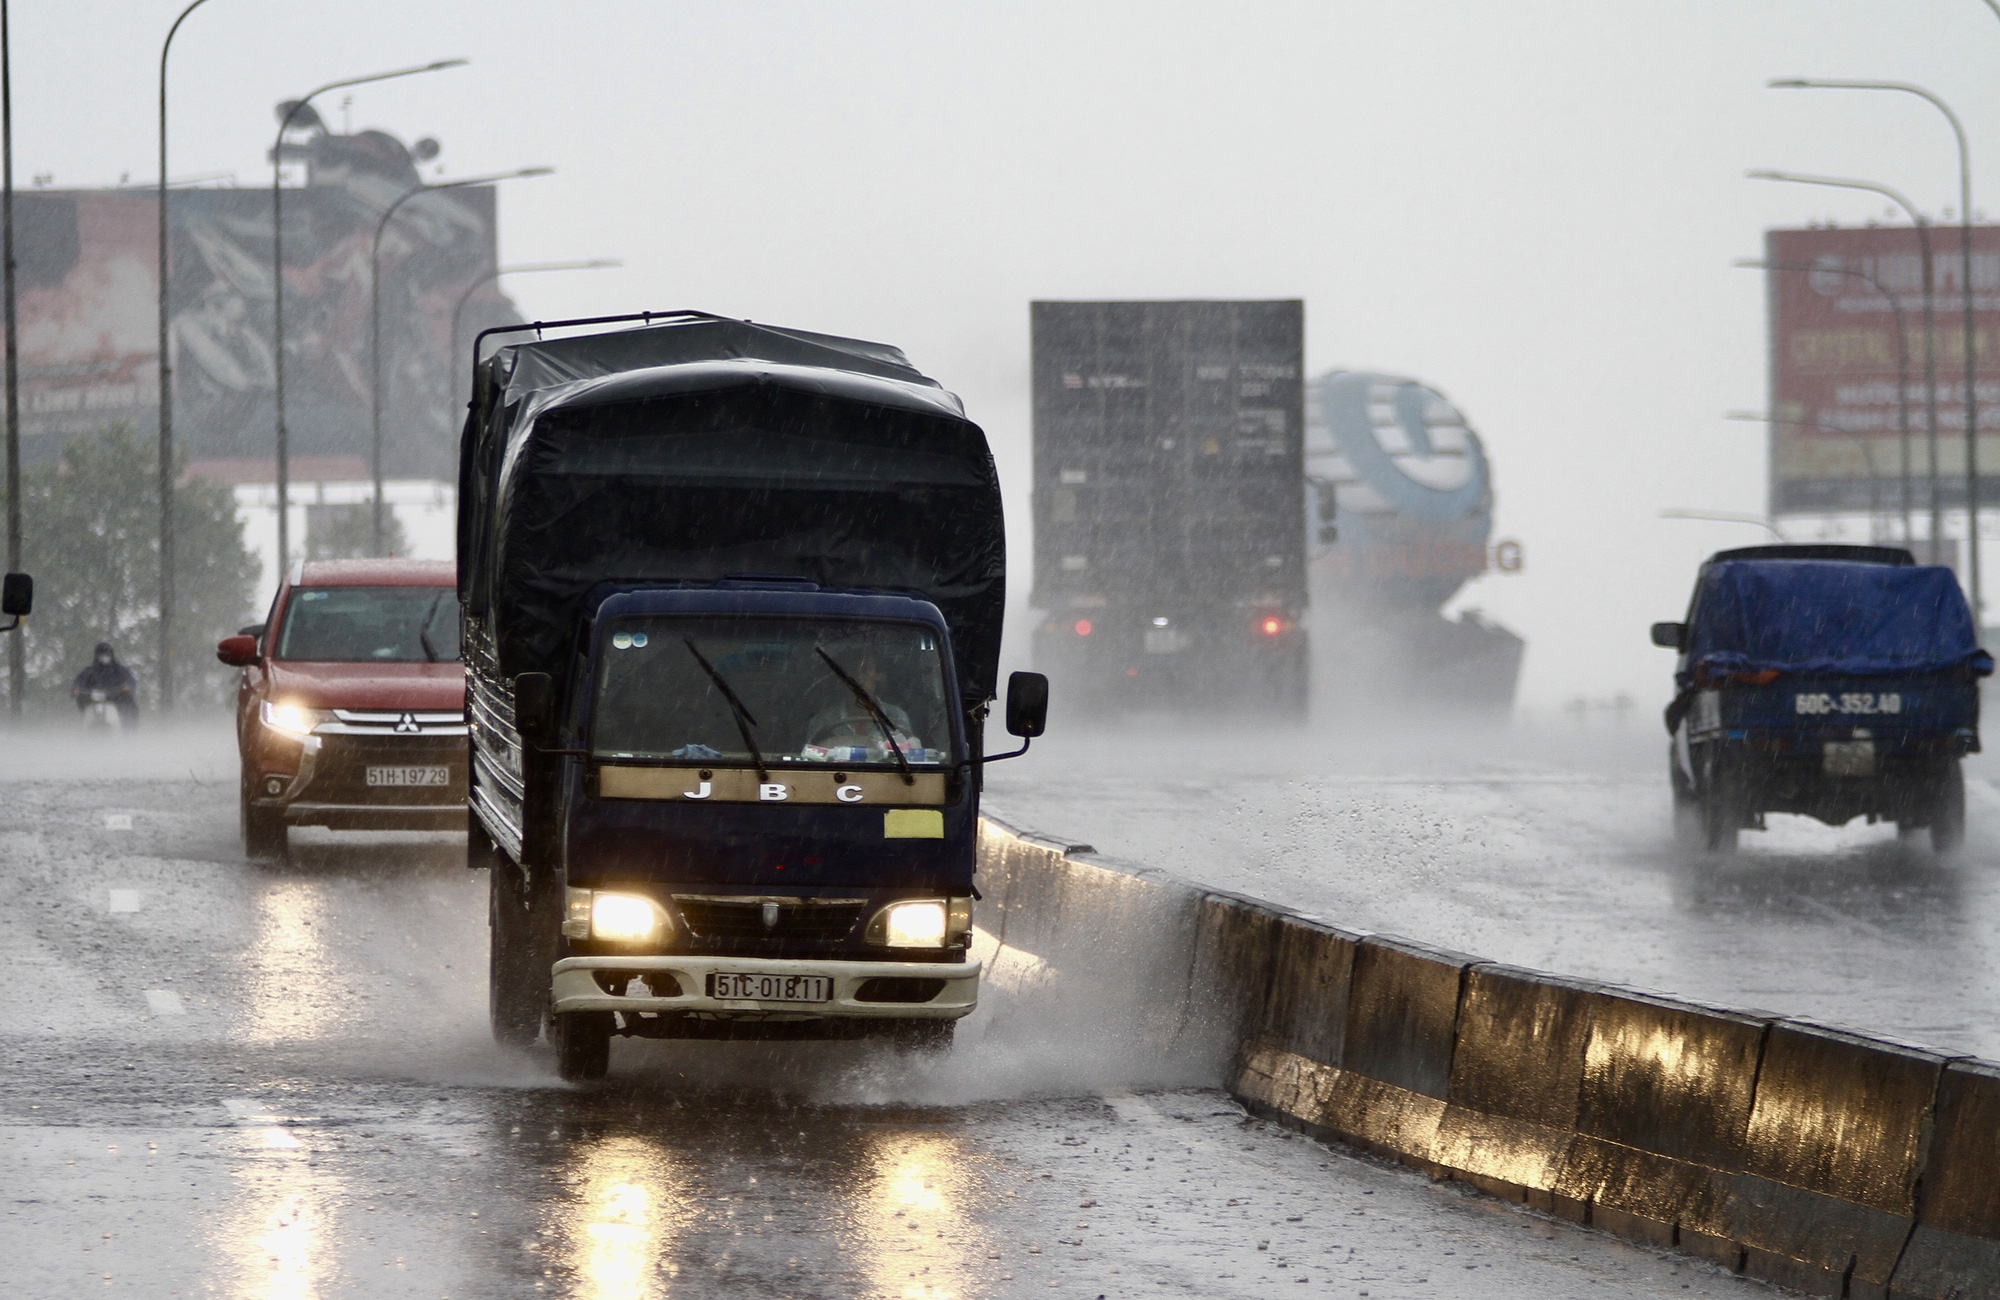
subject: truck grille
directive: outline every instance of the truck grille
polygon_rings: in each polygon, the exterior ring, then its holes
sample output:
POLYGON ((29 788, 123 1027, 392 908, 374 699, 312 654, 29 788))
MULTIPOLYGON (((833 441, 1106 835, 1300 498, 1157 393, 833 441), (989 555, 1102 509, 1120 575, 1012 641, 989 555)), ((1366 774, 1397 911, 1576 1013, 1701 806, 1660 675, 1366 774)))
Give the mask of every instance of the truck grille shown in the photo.
POLYGON ((777 938, 830 942, 846 938, 858 923, 866 906, 866 899, 831 899, 784 897, 674 895, 675 902, 686 925, 697 939, 724 940, 777 938))

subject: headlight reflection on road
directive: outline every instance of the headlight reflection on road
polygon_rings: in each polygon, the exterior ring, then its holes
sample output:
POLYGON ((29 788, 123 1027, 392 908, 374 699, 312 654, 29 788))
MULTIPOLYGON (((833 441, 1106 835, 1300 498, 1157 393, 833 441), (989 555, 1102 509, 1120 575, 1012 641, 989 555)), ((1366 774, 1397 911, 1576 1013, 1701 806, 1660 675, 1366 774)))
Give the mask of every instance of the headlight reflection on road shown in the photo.
POLYGON ((235 1171, 238 1202, 234 1212, 225 1219, 213 1257, 230 1275, 217 1289, 223 1294, 258 1300, 316 1300, 334 1290, 338 1236, 332 1207, 345 1190, 340 1179, 312 1166, 310 1155, 291 1130, 259 1126, 240 1129, 234 1159, 242 1162, 235 1171))
POLYGON ((351 959, 348 953, 337 953, 329 946, 330 909, 319 885, 301 881, 280 881, 270 884, 256 900, 252 943, 243 958, 246 1000, 242 1028, 243 1036, 252 1041, 295 1041, 325 1037, 353 1018, 357 1004, 340 986, 339 974, 351 959))
POLYGON ((957 1300, 978 1290, 973 1260, 983 1260, 986 1246, 975 1234, 965 1208, 975 1193, 968 1170, 971 1153, 952 1137, 903 1133, 882 1134, 871 1153, 872 1177, 861 1198, 859 1226, 870 1256, 868 1267, 877 1295, 905 1300, 957 1300))
POLYGON ((648 1138, 618 1135, 578 1144, 576 1199, 558 1210, 563 1219, 552 1225, 566 1243, 577 1300, 648 1300, 668 1294, 672 1246, 688 1220, 687 1180, 678 1156, 648 1138))

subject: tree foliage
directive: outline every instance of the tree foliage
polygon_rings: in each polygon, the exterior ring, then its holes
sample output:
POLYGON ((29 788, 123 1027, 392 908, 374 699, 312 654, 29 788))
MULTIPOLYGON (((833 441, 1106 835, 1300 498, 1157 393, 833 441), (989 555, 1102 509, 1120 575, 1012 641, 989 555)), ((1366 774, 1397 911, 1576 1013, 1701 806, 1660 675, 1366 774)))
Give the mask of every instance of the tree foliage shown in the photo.
MULTIPOLYGON (((28 671, 28 701, 45 705, 66 704, 69 681, 88 661, 95 643, 108 640, 140 679, 140 699, 152 704, 157 698, 159 537, 156 444, 128 424, 71 438, 57 461, 29 467, 23 473, 24 565, 36 580, 35 610, 21 630, 28 671)), ((173 625, 176 696, 183 705, 228 700, 235 673, 214 661, 214 644, 249 618, 260 565, 245 543, 233 493, 227 485, 193 478, 179 483, 175 493, 175 615, 173 625)))

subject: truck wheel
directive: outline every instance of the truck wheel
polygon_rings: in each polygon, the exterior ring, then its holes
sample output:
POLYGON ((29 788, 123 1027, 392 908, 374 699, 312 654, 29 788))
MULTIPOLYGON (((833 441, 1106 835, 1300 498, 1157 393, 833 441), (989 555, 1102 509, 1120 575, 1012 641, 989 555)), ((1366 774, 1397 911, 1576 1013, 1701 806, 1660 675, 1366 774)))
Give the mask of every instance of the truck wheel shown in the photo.
POLYGON ((250 788, 246 782, 242 789, 239 808, 242 839, 246 856, 254 860, 283 861, 288 855, 288 834, 282 811, 256 808, 252 802, 250 788))
POLYGON ((1701 846, 1708 853, 1726 855, 1734 853, 1737 847, 1742 818, 1736 783, 1726 769, 1718 764, 1710 768, 1706 785, 1699 799, 1701 846))
POLYGON ((1933 853, 1942 856, 1956 853, 1963 845, 1965 822, 1965 797, 1963 773, 1959 761, 1952 760, 1932 788, 1930 807, 1930 834, 1933 853))
POLYGON ((468 857, 474 862, 483 856, 490 864, 489 913, 489 1013, 492 1036, 503 1045, 523 1047, 533 1044, 539 1035, 548 1003, 554 928, 558 923, 533 895, 547 890, 532 890, 522 871, 495 846, 474 817, 468 830, 468 857), (546 937, 538 932, 545 927, 550 931, 546 937))
POLYGON ((1672 803, 1672 827, 1676 847, 1685 851, 1695 851, 1702 848, 1705 841, 1700 807, 1676 761, 1670 745, 1669 760, 1669 772, 1672 803))
POLYGON ((553 1038, 556 1049, 559 1076, 565 1081, 578 1082, 603 1079, 608 1070, 610 1041, 614 1025, 613 1013, 604 1011, 564 1012, 553 1017, 553 1038))
POLYGON ((927 1054, 943 1054, 950 1051, 954 1043, 956 1020, 910 1020, 896 1022, 891 1039, 899 1050, 927 1054))

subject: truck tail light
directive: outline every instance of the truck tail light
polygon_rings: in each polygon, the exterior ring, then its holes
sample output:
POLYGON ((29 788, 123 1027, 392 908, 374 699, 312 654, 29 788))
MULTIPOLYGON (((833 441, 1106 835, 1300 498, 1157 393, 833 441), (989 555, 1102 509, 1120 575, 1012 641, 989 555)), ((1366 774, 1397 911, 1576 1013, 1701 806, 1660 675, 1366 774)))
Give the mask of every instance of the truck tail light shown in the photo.
POLYGON ((1091 635, 1094 629, 1093 623, 1088 619, 1080 619, 1074 625, 1074 632, 1081 637, 1087 637, 1091 635))

